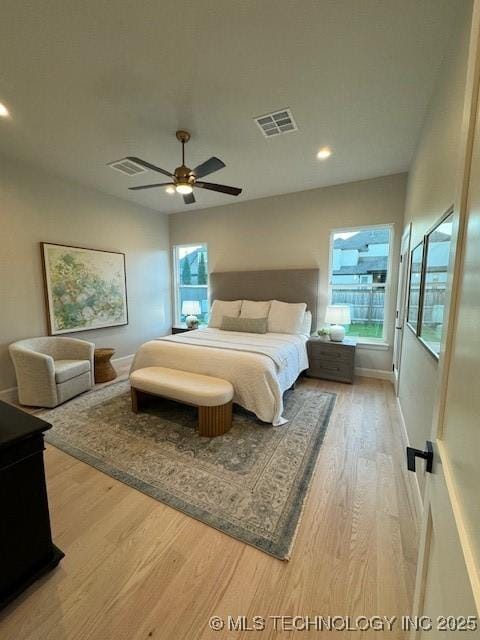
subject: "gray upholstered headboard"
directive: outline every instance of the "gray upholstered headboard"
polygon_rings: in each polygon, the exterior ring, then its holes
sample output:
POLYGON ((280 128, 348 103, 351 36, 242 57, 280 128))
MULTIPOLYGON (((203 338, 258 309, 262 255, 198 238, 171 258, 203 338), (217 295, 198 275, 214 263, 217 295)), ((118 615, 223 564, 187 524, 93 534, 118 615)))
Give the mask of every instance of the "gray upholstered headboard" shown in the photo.
POLYGON ((259 301, 276 299, 285 302, 294 303, 305 302, 312 315, 312 330, 316 328, 317 322, 319 275, 319 269, 287 269, 283 270, 241 271, 211 273, 209 277, 210 302, 216 299, 225 300, 234 300, 243 299, 259 301))

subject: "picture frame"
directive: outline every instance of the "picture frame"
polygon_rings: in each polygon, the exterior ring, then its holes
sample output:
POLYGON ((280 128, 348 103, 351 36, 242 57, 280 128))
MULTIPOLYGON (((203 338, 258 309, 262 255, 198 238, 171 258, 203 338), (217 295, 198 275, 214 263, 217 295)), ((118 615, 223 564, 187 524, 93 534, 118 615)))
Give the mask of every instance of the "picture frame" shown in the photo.
POLYGON ((418 336, 418 332, 421 325, 422 299, 423 291, 424 255, 424 238, 410 251, 410 264, 408 286, 408 303, 406 321, 407 326, 418 336))
POLYGON ((124 325, 128 325, 128 312, 125 253, 68 245, 40 242, 42 261, 47 322, 49 335, 59 335, 124 325))

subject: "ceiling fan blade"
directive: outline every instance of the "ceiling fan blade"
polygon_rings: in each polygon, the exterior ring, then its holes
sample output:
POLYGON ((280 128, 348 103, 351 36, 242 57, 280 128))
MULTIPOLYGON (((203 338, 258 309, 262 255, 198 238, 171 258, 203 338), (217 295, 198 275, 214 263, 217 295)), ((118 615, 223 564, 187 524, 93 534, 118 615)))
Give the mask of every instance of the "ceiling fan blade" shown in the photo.
POLYGON ((160 173, 169 177, 173 177, 173 174, 154 165, 148 162, 137 157, 127 157, 127 159, 140 165, 152 170, 160 173))
POLYGON ((225 167, 225 163, 216 157, 212 157, 207 160, 193 169, 193 172, 197 178, 200 178, 217 171, 225 167))
POLYGON ((224 185, 206 182, 196 181, 195 183, 195 187, 198 187, 227 194, 237 196, 242 192, 242 189, 240 188, 224 185))
POLYGON ((192 204, 196 202, 195 198, 193 193, 189 193, 191 194, 187 194, 183 195, 184 203, 187 204, 192 204))
POLYGON ((169 182, 165 183, 158 183, 147 185, 143 185, 131 187, 129 187, 129 190, 139 190, 155 188, 159 187, 173 185, 175 183, 169 182))

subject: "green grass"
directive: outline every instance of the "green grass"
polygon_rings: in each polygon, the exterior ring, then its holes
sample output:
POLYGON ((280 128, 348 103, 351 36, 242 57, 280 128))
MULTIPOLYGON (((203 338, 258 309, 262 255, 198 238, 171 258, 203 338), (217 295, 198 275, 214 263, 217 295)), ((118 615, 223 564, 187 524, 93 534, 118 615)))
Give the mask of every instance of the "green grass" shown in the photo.
MULTIPOLYGON (((364 323, 353 323, 350 325, 345 327, 346 331, 346 336, 355 337, 362 337, 378 339, 382 339, 382 335, 383 323, 366 322, 364 323)), ((430 343, 440 343, 442 334, 442 325, 433 326, 425 325, 422 328, 421 336, 424 341, 430 343)))
POLYGON ((440 343, 442 335, 442 325, 437 325, 433 327, 428 325, 422 325, 421 335, 422 339, 427 342, 440 343))
POLYGON ((355 337, 364 337, 371 338, 382 339, 383 335, 383 322, 366 322, 364 323, 353 323, 345 327, 346 331, 346 336, 355 337))

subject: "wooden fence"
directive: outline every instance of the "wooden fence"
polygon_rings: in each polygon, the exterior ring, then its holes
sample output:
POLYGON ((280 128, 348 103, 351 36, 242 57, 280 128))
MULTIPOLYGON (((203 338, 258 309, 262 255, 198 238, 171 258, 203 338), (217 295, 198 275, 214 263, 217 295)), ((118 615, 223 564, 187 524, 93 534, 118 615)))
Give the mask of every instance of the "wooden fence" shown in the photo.
MULTIPOLYGON (((332 287, 332 304, 342 304, 350 306, 352 322, 382 322, 384 318, 385 296, 385 289, 380 287, 367 288, 363 289, 342 287, 338 288, 332 287)), ((445 295, 445 286, 436 284, 434 285, 428 285, 425 291, 424 296, 423 318, 425 323, 433 323, 441 321, 441 310, 443 310, 445 295)), ((415 299, 411 300, 415 305, 415 299)), ((416 303, 418 307, 418 298, 416 303)))

